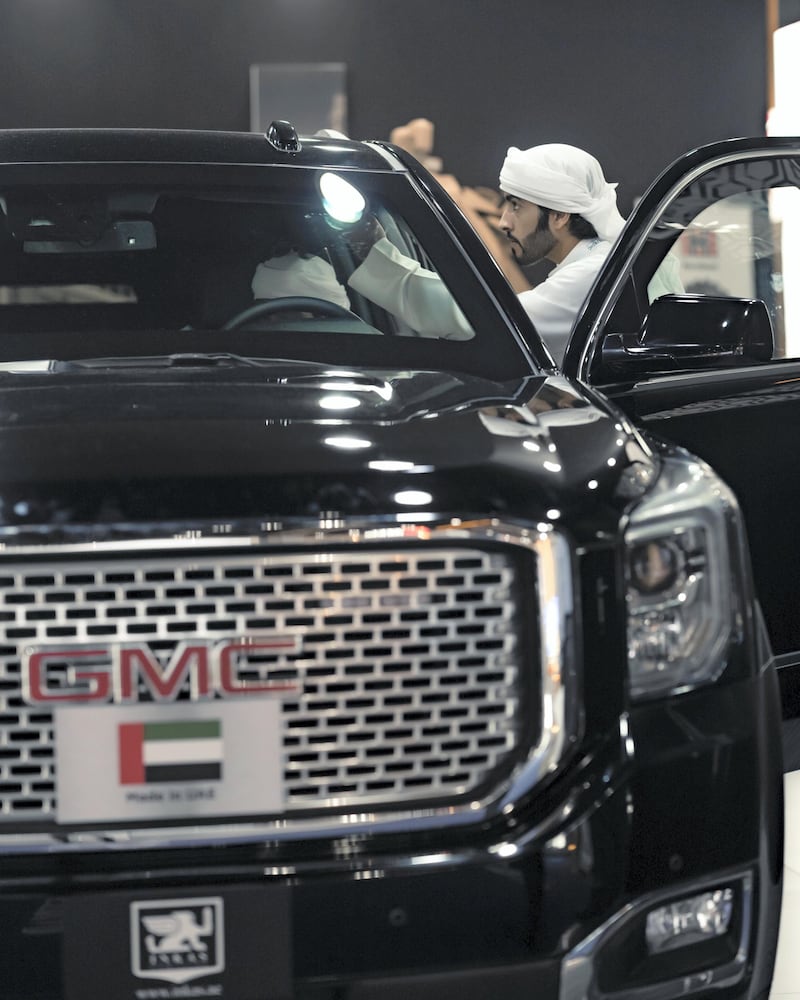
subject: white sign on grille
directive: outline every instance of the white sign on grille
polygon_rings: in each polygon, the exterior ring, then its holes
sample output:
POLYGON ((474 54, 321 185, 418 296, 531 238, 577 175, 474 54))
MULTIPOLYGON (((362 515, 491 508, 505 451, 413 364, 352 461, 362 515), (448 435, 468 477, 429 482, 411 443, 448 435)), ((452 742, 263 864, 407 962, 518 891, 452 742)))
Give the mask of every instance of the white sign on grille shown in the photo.
POLYGON ((61 706, 55 711, 56 765, 58 780, 57 818, 59 823, 172 820, 281 812, 284 806, 279 703, 268 699, 255 699, 243 703, 225 702, 154 704, 126 706, 61 706))

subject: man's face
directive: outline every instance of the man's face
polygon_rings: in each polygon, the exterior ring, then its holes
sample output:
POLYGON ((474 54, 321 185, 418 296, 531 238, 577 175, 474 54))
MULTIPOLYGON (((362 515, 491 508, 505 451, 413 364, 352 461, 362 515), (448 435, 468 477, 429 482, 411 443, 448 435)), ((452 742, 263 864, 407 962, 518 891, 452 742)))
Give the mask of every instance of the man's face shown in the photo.
POLYGON ((499 225, 509 239, 513 256, 520 266, 532 264, 548 256, 556 245, 557 240, 550 228, 550 213, 542 210, 531 202, 510 195, 506 195, 499 225))

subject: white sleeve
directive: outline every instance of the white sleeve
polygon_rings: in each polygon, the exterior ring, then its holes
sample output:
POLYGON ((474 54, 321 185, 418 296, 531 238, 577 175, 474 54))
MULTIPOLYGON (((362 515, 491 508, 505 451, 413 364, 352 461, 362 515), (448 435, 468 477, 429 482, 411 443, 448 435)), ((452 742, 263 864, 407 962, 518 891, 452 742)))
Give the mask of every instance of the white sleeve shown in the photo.
POLYGON ((519 294, 520 301, 542 339, 549 349, 557 365, 561 366, 574 323, 578 313, 603 263, 603 257, 590 256, 552 272, 543 282, 532 289, 519 294))
POLYGON ((382 238, 371 249, 365 260, 348 279, 349 286, 379 306, 399 317, 423 337, 439 337, 447 339, 470 339, 474 332, 439 275, 422 267, 418 262, 405 256, 387 238, 382 238))
POLYGON ((681 278, 681 270, 679 260, 671 250, 665 257, 656 271, 648 285, 648 299, 650 303, 663 295, 672 294, 684 294, 685 290, 681 278))

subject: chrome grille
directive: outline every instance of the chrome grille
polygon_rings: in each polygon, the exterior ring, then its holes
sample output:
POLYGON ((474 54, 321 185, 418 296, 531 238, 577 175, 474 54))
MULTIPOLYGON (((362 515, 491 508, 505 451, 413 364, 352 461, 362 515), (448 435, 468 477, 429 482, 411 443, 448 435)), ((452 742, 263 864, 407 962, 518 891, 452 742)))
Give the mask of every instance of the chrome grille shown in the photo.
MULTIPOLYGON (((327 806, 400 805, 421 799, 442 801, 478 788, 507 767, 522 738, 521 600, 514 560, 508 549, 429 545, 365 550, 360 547, 331 552, 177 554, 0 565, 0 821, 39 823, 55 818, 58 792, 52 713, 22 700, 20 654, 25 645, 144 642, 164 662, 182 640, 258 634, 301 633, 302 648, 281 658, 246 664, 255 680, 295 679, 302 693, 281 702, 286 814, 327 806)), ((538 735, 527 728, 523 737, 529 745, 538 735)), ((192 697, 187 685, 178 698, 192 697)))

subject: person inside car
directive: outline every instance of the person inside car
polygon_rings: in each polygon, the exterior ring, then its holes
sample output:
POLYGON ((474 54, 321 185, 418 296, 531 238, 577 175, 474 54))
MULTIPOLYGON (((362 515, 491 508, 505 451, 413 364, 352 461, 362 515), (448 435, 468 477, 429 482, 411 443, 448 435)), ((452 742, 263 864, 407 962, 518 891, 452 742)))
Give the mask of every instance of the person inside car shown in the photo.
POLYGON ((339 282, 331 264, 320 256, 300 253, 293 250, 284 254, 274 256, 258 264, 252 277, 251 288, 255 300, 300 296, 326 300, 349 311, 350 303, 346 290, 339 282))

